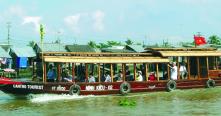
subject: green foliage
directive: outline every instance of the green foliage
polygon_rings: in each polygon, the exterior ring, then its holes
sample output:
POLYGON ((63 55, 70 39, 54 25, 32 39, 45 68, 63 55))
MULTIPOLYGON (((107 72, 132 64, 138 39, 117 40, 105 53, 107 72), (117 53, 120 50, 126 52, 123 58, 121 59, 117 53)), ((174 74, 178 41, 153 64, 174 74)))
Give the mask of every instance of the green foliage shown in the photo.
POLYGON ((31 41, 29 41, 28 46, 33 47, 34 47, 35 43, 33 40, 31 41))
POLYGON ((127 38, 126 42, 125 40, 126 45, 132 45, 133 43, 130 38, 127 38))
POLYGON ((121 106, 136 106, 136 101, 134 100, 130 100, 127 98, 123 98, 125 99, 121 99, 118 104, 121 106))
POLYGON ((217 35, 213 35, 209 37, 208 43, 210 44, 221 45, 221 41, 220 37, 217 36, 217 35))
POLYGON ((97 47, 96 43, 93 41, 89 41, 88 44, 90 47, 95 48, 97 47))
POLYGON ((43 25, 41 23, 40 25, 40 35, 41 41, 43 41, 44 35, 45 34, 43 25))
POLYGON ((121 42, 111 41, 107 41, 107 45, 110 47, 113 46, 117 46, 122 45, 121 42))

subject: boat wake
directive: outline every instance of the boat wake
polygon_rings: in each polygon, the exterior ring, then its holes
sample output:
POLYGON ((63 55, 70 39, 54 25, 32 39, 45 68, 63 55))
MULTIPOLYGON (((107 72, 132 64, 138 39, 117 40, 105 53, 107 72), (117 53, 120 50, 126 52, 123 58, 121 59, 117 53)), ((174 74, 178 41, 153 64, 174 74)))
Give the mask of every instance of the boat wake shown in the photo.
POLYGON ((76 95, 62 94, 63 95, 49 94, 31 94, 28 96, 31 102, 36 103, 42 103, 55 101, 68 100, 78 100, 86 98, 96 97, 93 95, 82 96, 76 95))

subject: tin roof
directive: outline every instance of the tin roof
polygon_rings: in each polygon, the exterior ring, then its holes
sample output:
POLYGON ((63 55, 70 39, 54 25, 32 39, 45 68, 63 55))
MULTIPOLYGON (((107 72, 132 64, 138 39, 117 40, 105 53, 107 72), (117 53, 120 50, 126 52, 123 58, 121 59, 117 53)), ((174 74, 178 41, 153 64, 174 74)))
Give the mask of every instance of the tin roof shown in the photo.
POLYGON ((28 46, 18 47, 16 47, 15 46, 11 48, 10 51, 11 52, 15 53, 17 57, 35 57, 36 55, 32 47, 28 46))
POLYGON ((88 45, 66 45, 66 47, 65 47, 68 52, 98 52, 100 51, 96 49, 91 47, 88 45))
POLYGON ((0 49, 0 58, 11 58, 11 57, 1 46, 0 49))
MULTIPOLYGON (((66 52, 65 47, 63 44, 51 43, 44 43, 43 46, 43 52, 66 52)), ((41 52, 42 51, 42 47, 40 43, 38 43, 34 46, 36 46, 40 49, 36 52, 41 52)))

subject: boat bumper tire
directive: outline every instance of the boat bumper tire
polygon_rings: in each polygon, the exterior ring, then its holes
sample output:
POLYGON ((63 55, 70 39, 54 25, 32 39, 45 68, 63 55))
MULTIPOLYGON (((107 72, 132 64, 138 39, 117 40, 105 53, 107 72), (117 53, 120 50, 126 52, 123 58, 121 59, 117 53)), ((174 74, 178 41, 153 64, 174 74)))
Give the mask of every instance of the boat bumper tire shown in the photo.
POLYGON ((206 86, 207 88, 211 88, 215 87, 215 81, 213 79, 209 79, 208 81, 207 79, 206 86))
POLYGON ((71 86, 69 90, 69 94, 72 95, 79 95, 81 90, 80 86, 76 84, 75 84, 71 86))
POLYGON ((171 80, 167 82, 167 84, 166 88, 168 92, 169 92, 176 89, 176 82, 173 80, 171 80))
POLYGON ((123 96, 124 95, 130 92, 131 90, 131 85, 127 82, 123 82, 120 86, 120 92, 123 96))

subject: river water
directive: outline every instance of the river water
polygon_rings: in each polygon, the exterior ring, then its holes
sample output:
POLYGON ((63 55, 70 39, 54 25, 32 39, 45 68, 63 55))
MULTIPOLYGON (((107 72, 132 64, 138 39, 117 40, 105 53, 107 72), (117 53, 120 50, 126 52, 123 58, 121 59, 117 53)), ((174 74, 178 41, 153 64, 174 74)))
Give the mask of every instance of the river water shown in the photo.
POLYGON ((80 96, 60 95, 46 94, 42 94, 23 96, 18 96, 10 95, 0 92, 0 116, 24 116, 28 115, 35 116, 52 116, 62 115, 85 116, 148 116, 146 115, 155 116, 200 116, 213 116, 217 116, 221 115, 221 90, 220 86, 215 88, 203 89, 177 90, 170 92, 141 93, 137 94, 130 94, 126 96, 117 95, 107 96, 95 96, 91 95, 87 96, 80 96), (118 102, 125 99, 137 102, 134 106, 120 106, 118 102))

